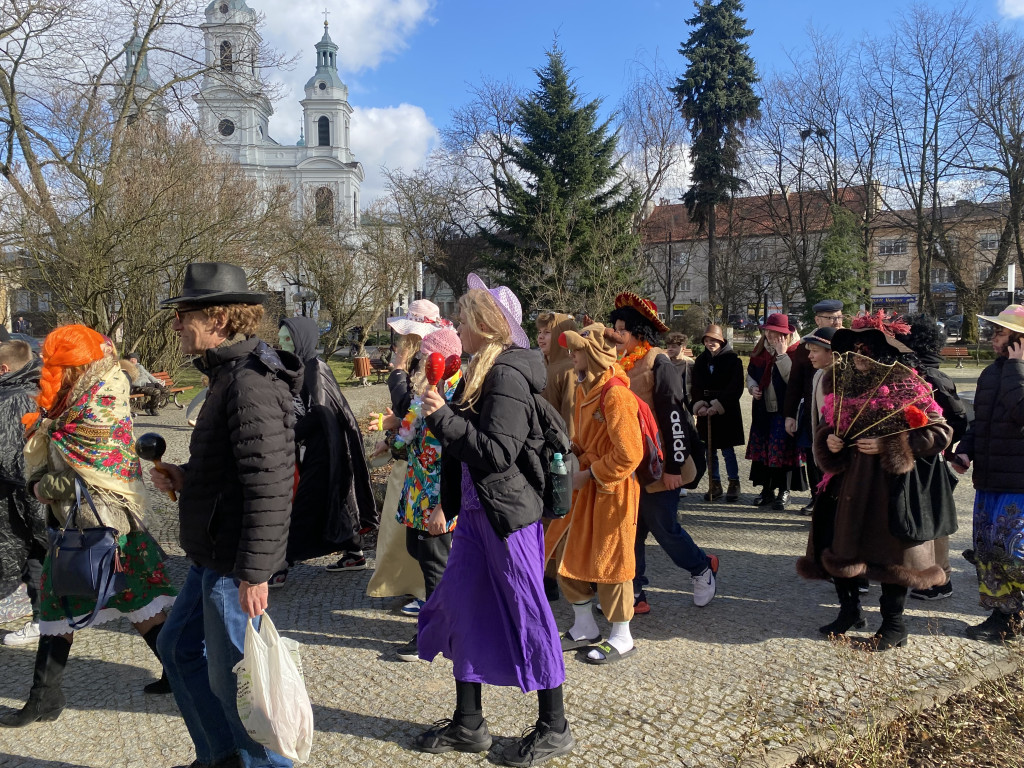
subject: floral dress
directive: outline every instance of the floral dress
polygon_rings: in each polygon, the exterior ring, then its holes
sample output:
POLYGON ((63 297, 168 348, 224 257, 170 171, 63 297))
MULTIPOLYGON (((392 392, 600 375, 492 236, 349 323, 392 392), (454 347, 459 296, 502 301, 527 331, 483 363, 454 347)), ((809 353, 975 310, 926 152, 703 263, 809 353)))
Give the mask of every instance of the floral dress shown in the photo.
MULTIPOLYGON (((128 380, 115 368, 86 388, 64 412, 51 419, 44 419, 30 439, 25 454, 34 453, 37 459, 29 481, 43 497, 53 500, 49 510, 60 525, 64 525, 75 503, 75 482, 83 484, 93 501, 95 513, 84 498, 76 517, 80 527, 107 526, 119 531, 119 550, 126 586, 100 610, 93 624, 101 624, 124 615, 133 623, 142 622, 171 607, 177 593, 164 571, 164 552, 139 519, 143 502, 141 463, 135 453, 131 416, 128 407, 128 380)), ((42 634, 65 634, 69 631, 67 615, 61 599, 53 593, 50 578, 50 554, 43 562, 40 598, 40 630, 42 634)), ((69 611, 76 620, 89 614, 96 605, 93 599, 74 597, 66 599, 69 611)))
MULTIPOLYGON (((406 478, 396 518, 399 523, 417 530, 426 531, 429 513, 440 501, 441 444, 427 427, 426 422, 420 415, 422 404, 417 398, 411 405, 399 433, 400 441, 407 449, 408 462, 406 478)), ((442 384, 445 400, 451 402, 462 375, 460 370, 442 384)), ((446 522, 445 534, 453 530, 456 524, 456 516, 452 515, 446 522)))

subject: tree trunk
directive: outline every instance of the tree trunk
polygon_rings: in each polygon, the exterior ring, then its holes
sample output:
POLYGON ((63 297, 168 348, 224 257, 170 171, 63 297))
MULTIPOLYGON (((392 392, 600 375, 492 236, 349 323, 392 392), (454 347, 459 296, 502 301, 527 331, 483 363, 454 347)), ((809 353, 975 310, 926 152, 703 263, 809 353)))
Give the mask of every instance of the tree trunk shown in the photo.
POLYGON ((716 206, 712 204, 709 211, 707 226, 708 226, 708 261, 707 276, 709 311, 709 315, 713 320, 718 321, 717 304, 716 267, 716 253, 715 249, 716 239, 716 206))

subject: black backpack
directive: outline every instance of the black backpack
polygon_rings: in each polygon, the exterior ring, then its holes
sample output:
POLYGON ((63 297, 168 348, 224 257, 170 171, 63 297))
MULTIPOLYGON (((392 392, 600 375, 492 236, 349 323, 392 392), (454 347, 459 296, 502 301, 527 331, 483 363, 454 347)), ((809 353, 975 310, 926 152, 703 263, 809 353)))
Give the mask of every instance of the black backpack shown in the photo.
POLYGON ((534 394, 535 411, 540 433, 544 440, 539 454, 543 469, 544 487, 538 490, 542 498, 545 517, 555 517, 553 484, 550 478, 550 467, 555 453, 562 454, 570 475, 579 467, 571 450, 571 442, 568 436, 566 425, 561 415, 553 405, 540 395, 534 394))

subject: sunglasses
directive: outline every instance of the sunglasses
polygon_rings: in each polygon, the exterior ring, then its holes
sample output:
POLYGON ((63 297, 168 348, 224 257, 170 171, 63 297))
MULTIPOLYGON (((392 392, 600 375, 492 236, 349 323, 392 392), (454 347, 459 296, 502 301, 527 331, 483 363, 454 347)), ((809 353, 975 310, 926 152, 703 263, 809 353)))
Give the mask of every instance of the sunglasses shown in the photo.
POLYGON ((180 322, 184 317, 191 313, 203 311, 204 308, 199 308, 177 309, 174 310, 174 316, 176 320, 180 322))

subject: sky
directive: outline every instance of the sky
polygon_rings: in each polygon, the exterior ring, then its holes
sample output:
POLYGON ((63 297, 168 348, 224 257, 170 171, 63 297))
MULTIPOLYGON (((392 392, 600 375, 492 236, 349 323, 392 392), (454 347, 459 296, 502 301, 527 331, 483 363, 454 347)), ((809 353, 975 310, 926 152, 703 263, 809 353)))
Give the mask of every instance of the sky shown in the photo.
MULTIPOLYGON (((605 116, 612 112, 626 84, 632 62, 659 57, 672 72, 683 72, 685 61, 677 49, 690 32, 685 20, 694 14, 689 0, 359 0, 247 0, 251 8, 264 15, 263 39, 281 53, 298 57, 293 69, 264 74, 284 87, 271 122, 271 134, 282 144, 298 140, 303 85, 315 69, 315 43, 322 37, 325 7, 332 39, 339 45, 339 68, 353 107, 352 150, 366 172, 362 198, 367 203, 383 191, 380 167, 414 169, 424 161, 453 110, 469 101, 468 86, 488 79, 512 81, 528 89, 536 85, 535 69, 543 66, 546 52, 557 38, 584 97, 602 99, 605 116)), ((790 67, 790 58, 806 46, 809 24, 852 41, 886 35, 900 11, 910 8, 911 0, 858 0, 850 3, 825 0, 746 0, 744 14, 753 33, 748 41, 760 74, 790 67)), ((979 20, 1016 25, 1024 23, 1024 0, 966 0, 979 20)), ((954 7, 949 0, 925 0, 922 4, 938 9, 954 7)))

